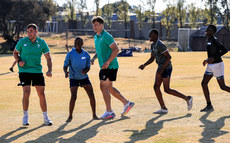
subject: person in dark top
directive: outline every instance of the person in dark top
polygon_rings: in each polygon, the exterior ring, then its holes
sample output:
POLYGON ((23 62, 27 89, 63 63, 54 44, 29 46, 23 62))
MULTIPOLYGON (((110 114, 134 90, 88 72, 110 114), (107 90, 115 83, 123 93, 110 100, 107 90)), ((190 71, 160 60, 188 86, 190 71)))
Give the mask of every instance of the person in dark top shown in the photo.
POLYGON ((221 57, 222 56, 228 52, 228 51, 218 40, 214 35, 215 34, 217 30, 216 26, 212 25, 209 25, 206 29, 206 38, 207 36, 206 46, 208 58, 202 62, 204 67, 207 63, 207 67, 203 77, 203 79, 201 83, 203 91, 207 104, 207 106, 201 110, 200 111, 202 112, 213 111, 214 109, 211 103, 209 91, 208 86, 209 81, 210 81, 213 76, 216 77, 218 83, 221 89, 226 91, 229 92, 230 92, 230 87, 229 87, 225 85, 224 76, 224 64, 221 57))
POLYGON ((143 70, 146 66, 150 64, 156 59, 156 63, 158 64, 158 68, 156 74, 154 88, 155 93, 157 97, 159 104, 160 102, 161 109, 153 113, 156 114, 164 114, 168 113, 168 111, 165 105, 160 88, 160 87, 163 82, 164 90, 167 93, 183 99, 187 102, 188 108, 188 110, 191 110, 193 103, 193 97, 191 96, 186 96, 179 92, 170 88, 170 81, 172 70, 171 57, 166 47, 162 41, 158 38, 158 33, 159 33, 157 29, 153 29, 149 32, 149 36, 150 42, 154 42, 151 45, 151 56, 148 61, 143 64, 139 66, 139 69, 143 70))

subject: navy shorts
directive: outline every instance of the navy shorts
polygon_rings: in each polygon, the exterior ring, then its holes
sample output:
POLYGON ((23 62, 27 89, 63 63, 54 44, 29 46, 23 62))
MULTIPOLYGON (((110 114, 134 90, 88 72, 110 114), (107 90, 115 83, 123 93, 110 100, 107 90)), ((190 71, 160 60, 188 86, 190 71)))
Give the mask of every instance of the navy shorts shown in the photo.
POLYGON ((117 73, 118 69, 101 69, 99 73, 99 79, 105 81, 108 77, 110 81, 116 81, 117 73))
POLYGON ((19 73, 19 75, 20 83, 17 85, 24 86, 31 85, 31 81, 32 82, 32 86, 45 86, 45 82, 44 78, 43 73, 19 73))
MULTIPOLYGON (((173 68, 168 68, 170 69, 164 69, 163 73, 162 74, 162 78, 170 78, 171 77, 172 69, 173 68)), ((158 70, 159 70, 159 69, 158 68, 158 70)))
POLYGON ((88 77, 86 78, 81 80, 71 79, 70 80, 70 87, 75 87, 78 86, 76 87, 81 86, 82 87, 84 85, 91 84, 91 83, 88 77))

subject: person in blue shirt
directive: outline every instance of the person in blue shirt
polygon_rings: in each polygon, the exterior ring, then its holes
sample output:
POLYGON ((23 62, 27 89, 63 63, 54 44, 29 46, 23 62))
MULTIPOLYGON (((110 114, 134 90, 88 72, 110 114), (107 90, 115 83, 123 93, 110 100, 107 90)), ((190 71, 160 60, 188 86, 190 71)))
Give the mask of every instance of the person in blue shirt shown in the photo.
POLYGON ((71 97, 69 105, 69 116, 66 122, 71 122, 73 115, 72 115, 77 97, 77 93, 78 89, 79 86, 83 87, 87 93, 90 100, 90 103, 93 115, 93 119, 98 119, 97 115, 96 114, 96 103, 94 95, 93 88, 89 79, 88 76, 87 72, 90 70, 90 56, 86 50, 82 49, 83 44, 84 44, 82 39, 80 37, 76 37, 74 45, 76 46, 68 53, 67 54, 64 62, 64 66, 63 69, 65 74, 65 78, 68 78, 69 76, 70 81, 70 85, 71 97), (69 67, 69 72, 68 70, 69 67))

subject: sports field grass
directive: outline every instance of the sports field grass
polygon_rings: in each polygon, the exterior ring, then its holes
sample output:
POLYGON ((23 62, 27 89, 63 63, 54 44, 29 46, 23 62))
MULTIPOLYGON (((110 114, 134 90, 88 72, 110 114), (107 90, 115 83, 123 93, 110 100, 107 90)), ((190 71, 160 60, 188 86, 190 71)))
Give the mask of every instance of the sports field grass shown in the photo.
MULTIPOLYGON (((185 53, 175 52, 170 52, 172 57, 173 71, 171 81, 171 88, 175 89, 183 93, 194 97, 194 105, 191 111, 187 112, 187 104, 183 100, 167 94, 162 90, 164 99, 169 112, 167 115, 156 115, 152 113, 160 108, 154 93, 153 87, 155 72, 157 67, 155 63, 147 67, 142 71, 138 69, 138 66, 146 61, 149 57, 151 53, 135 53, 133 57, 118 57, 120 67, 118 73, 118 79, 114 84, 124 96, 135 103, 135 107, 124 117, 119 116, 123 109, 123 105, 116 99, 112 97, 112 107, 117 116, 112 120, 92 120, 91 111, 88 98, 84 90, 80 88, 72 122, 68 123, 65 122, 68 116, 68 106, 70 97, 69 82, 64 76, 62 68, 65 54, 52 54, 53 64, 53 78, 45 77, 46 83, 46 94, 48 105, 48 114, 55 124, 52 126, 43 126, 43 118, 39 104, 38 97, 34 88, 32 88, 30 100, 29 115, 30 126, 22 127, 22 104, 21 106, 22 88, 17 86, 18 80, 17 66, 14 73, 10 73, 9 68, 14 60, 12 55, 1 55, 0 60, 1 65, 0 74, 0 142, 13 142, 17 143, 24 142, 54 143, 52 142, 69 143, 82 143, 86 142, 99 143, 132 143, 136 142, 149 143, 210 143, 214 142, 221 143, 230 143, 230 94, 221 90, 218 85, 215 78, 210 81, 209 86, 212 101, 215 111, 210 113, 202 113, 198 111, 206 105, 205 101, 200 83, 205 69, 202 65, 202 61, 206 58, 206 52, 189 52, 185 53)), ((102 115, 105 110, 104 101, 99 86, 99 81, 98 77, 99 67, 97 62, 90 68, 89 77, 93 86, 97 104, 97 112, 98 116, 102 115)), ((225 64, 225 80, 227 85, 230 85, 230 55, 228 52, 223 59, 225 64)), ((45 73, 47 68, 45 59, 43 55, 42 61, 45 73)))

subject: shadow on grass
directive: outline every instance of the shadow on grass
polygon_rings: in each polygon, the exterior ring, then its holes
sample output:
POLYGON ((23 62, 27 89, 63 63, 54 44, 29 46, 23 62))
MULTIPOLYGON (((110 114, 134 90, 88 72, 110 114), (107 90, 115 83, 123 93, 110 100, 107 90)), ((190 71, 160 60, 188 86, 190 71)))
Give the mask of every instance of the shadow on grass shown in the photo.
POLYGON ((199 143, 213 143, 215 142, 214 139, 215 138, 222 136, 230 132, 226 131, 222 131, 221 128, 223 128, 225 124, 225 122, 224 124, 225 119, 230 118, 230 114, 229 116, 224 116, 220 118, 214 122, 210 120, 207 119, 209 115, 212 112, 208 112, 204 114, 200 119, 200 121, 204 124, 200 126, 203 127, 204 127, 204 131, 202 133, 202 137, 199 141, 201 142, 199 143))
POLYGON ((127 117, 122 117, 122 118, 115 120, 100 120, 102 121, 92 126, 85 129, 82 129, 85 127, 93 121, 94 120, 91 120, 83 124, 76 128, 68 130, 64 130, 65 126, 69 123, 66 123, 61 126, 56 130, 54 131, 41 136, 35 140, 28 141, 25 143, 43 142, 47 142, 51 143, 58 142, 62 143, 63 142, 69 142, 67 143, 74 142, 81 142, 81 143, 85 142, 89 139, 92 138, 97 135, 98 131, 97 131, 99 127, 106 125, 108 125, 117 122, 127 119, 130 119, 127 117), (69 138, 65 139, 64 140, 62 136, 67 135, 65 134, 74 133, 72 132, 76 132, 76 134, 69 138))
POLYGON ((162 116, 164 115, 159 115, 146 122, 146 124, 145 129, 141 130, 142 131, 134 130, 126 130, 123 132, 133 132, 131 136, 129 137, 130 139, 130 141, 125 142, 128 143, 134 143, 138 141, 142 141, 154 136, 158 134, 161 129, 163 129, 163 125, 165 122, 169 122, 174 120, 183 119, 181 118, 191 117, 191 114, 187 113, 189 114, 187 114, 183 116, 169 119, 161 120, 155 123, 153 122, 162 116))
POLYGON ((10 137, 11 135, 21 130, 27 129, 29 127, 20 127, 15 130, 8 133, 0 137, 0 142, 3 143, 8 143, 16 141, 17 139, 30 133, 44 126, 45 125, 41 125, 39 126, 34 128, 26 131, 17 135, 10 137))
POLYGON ((12 72, 7 72, 5 73, 0 73, 0 76, 10 74, 12 72))

